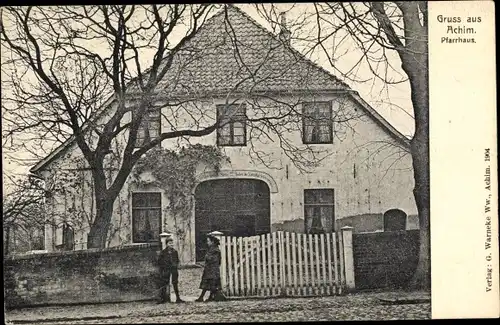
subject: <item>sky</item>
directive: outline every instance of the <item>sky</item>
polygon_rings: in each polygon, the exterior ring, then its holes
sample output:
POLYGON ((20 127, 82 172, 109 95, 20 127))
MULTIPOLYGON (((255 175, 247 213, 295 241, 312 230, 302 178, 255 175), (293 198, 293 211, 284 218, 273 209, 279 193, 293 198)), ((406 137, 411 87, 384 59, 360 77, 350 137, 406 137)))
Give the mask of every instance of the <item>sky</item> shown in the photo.
MULTIPOLYGON (((367 65, 356 65, 362 53, 355 45, 354 42, 348 40, 340 47, 333 51, 335 58, 338 54, 334 69, 324 53, 314 53, 308 56, 316 63, 341 79, 353 89, 359 92, 362 98, 366 101, 397 129, 403 134, 407 136, 412 136, 414 131, 413 109, 410 97, 410 88, 408 80, 399 84, 389 85, 372 76, 374 76, 367 65), (354 82, 344 78, 337 71, 337 69, 343 72, 349 71, 352 67, 356 67, 356 77, 368 81, 362 82, 354 82), (347 50, 347 54, 343 55, 347 50)), ((300 15, 307 11, 311 12, 315 8, 309 3, 299 3, 294 5, 288 4, 276 4, 277 11, 281 10, 286 11, 286 19, 288 24, 293 26, 295 21, 299 20, 300 15), (292 7, 290 11, 287 10, 292 7)), ((391 65, 397 70, 388 77, 398 81, 404 73, 400 67, 401 65, 398 55, 395 51, 387 51, 386 54, 391 65)), ((261 17, 253 5, 242 5, 237 5, 258 22, 271 31, 270 25, 265 18, 261 17)), ((301 48, 301 43, 292 41, 292 45, 301 52, 304 53, 304 47, 301 48)), ((292 26, 292 38, 294 38, 294 29, 292 26)), ((310 22, 312 25, 316 22, 310 22)))
MULTIPOLYGON (((323 52, 312 53, 308 55, 313 61, 341 79, 353 89, 359 92, 362 98, 366 101, 399 131, 406 136, 412 136, 414 129, 414 124, 410 94, 409 83, 405 82, 394 85, 388 85, 377 78, 373 78, 373 74, 366 65, 356 65, 362 52, 354 46, 354 42, 344 42, 342 46, 337 46, 336 51, 332 51, 336 60, 335 67, 332 66, 323 52), (356 82, 343 78, 337 71, 349 71, 354 66, 356 66, 356 77, 365 81, 363 82, 356 82)), ((292 38, 295 36, 294 23, 304 13, 314 9, 310 3, 300 3, 294 6, 290 4, 281 4, 275 5, 277 12, 286 11, 287 24, 291 26, 292 38)), ((15 161, 2 157, 3 174, 27 174, 30 166, 23 166, 15 161)), ((236 5, 268 30, 272 31, 272 26, 266 19, 260 16, 254 5, 245 4, 236 5)), ((393 51, 388 53, 389 60, 396 69, 401 66, 397 53, 393 51)), ((291 45, 304 54, 304 48, 300 42, 294 40, 291 45)), ((30 157, 27 153, 19 152, 15 154, 18 158, 29 159, 30 157)), ((393 78, 398 79, 403 72, 402 70, 394 72, 393 78)), ((37 162, 34 160, 28 160, 32 165, 37 162)), ((145 62, 151 61, 148 57, 145 62)))

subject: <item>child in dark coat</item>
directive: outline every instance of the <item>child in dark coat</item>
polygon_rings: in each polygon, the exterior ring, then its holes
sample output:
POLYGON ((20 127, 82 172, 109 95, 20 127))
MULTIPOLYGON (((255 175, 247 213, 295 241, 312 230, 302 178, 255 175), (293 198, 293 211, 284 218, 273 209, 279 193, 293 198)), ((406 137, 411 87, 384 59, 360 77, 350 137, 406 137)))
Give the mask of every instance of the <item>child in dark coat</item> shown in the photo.
POLYGON ((209 298, 205 301, 209 301, 220 300, 216 299, 221 295, 218 295, 219 291, 221 288, 220 267, 221 261, 221 253, 218 246, 220 241, 215 236, 209 235, 207 238, 207 242, 209 247, 205 257, 205 264, 203 272, 202 279, 200 285, 200 289, 202 289, 202 292, 200 296, 196 301, 199 302, 203 302, 203 298, 206 292, 210 291, 209 298))
POLYGON ((178 252, 174 249, 173 244, 173 239, 168 237, 166 244, 166 248, 161 251, 158 259, 158 263, 160 274, 160 300, 158 303, 170 302, 170 277, 176 296, 176 302, 179 303, 184 302, 180 297, 179 293, 178 284, 178 271, 179 259, 178 252))

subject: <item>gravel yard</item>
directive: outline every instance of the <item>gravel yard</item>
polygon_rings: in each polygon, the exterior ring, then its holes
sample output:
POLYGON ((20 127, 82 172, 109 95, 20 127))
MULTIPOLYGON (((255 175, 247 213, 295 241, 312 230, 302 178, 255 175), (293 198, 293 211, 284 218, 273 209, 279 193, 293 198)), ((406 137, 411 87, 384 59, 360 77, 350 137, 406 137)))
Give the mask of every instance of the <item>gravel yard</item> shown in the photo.
POLYGON ((12 323, 63 324, 163 323, 194 322, 249 322, 272 321, 316 321, 339 320, 368 320, 427 319, 431 317, 430 302, 414 304, 383 304, 379 299, 382 293, 359 293, 345 296, 338 296, 303 298, 245 299, 222 302, 197 303, 190 301, 184 304, 170 304, 156 305, 153 301, 101 305, 40 307, 6 311, 6 321, 12 323))

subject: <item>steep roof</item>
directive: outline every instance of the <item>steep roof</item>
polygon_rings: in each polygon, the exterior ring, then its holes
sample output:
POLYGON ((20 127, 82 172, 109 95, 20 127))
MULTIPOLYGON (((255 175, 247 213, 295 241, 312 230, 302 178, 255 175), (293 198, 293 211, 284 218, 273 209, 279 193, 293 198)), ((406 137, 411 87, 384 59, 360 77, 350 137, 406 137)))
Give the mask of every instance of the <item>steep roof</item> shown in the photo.
MULTIPOLYGON (((156 88, 159 96, 176 97, 191 97, 200 98, 208 96, 226 95, 230 92, 247 93, 276 92, 285 93, 289 92, 352 91, 349 86, 329 72, 311 61, 267 30, 239 8, 232 5, 227 6, 208 20, 174 57, 172 66, 156 88)), ((75 140, 71 138, 30 169, 31 172, 38 172, 59 156, 75 140)), ((388 131, 400 139, 405 137, 390 126, 388 131)), ((134 95, 134 84, 128 90, 129 94, 134 95)), ((377 113, 376 119, 384 119, 377 113)), ((384 120, 386 126, 389 123, 384 120)))
POLYGON ((174 57, 171 68, 157 86, 157 90, 169 97, 182 96, 202 96, 220 94, 226 94, 231 91, 242 92, 293 91, 346 90, 350 88, 329 72, 315 64, 290 47, 287 43, 268 31, 240 9, 232 5, 227 5, 226 10, 222 10, 208 20, 174 57))

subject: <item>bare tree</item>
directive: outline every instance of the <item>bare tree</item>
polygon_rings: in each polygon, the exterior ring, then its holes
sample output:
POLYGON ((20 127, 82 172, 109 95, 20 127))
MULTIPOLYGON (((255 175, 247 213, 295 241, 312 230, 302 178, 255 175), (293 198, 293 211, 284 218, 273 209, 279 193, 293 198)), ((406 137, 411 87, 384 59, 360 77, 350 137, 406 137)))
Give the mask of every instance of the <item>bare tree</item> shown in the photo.
MULTIPOLYGON (((89 247, 104 247, 114 201, 135 162, 142 154, 157 143, 150 142, 138 151, 134 152, 139 126, 153 95, 155 86, 170 68, 174 54, 192 37, 206 17, 209 6, 190 6, 175 5, 147 7, 126 6, 23 8, 4 8, 2 16, 2 35, 4 41, 13 52, 13 65, 26 68, 15 76, 13 82, 23 77, 32 79, 32 87, 13 87, 15 96, 24 101, 14 100, 18 113, 13 118, 30 119, 21 126, 25 129, 32 129, 35 124, 44 124, 45 130, 54 130, 56 136, 73 137, 91 168, 95 187, 97 215, 89 236, 89 247), (107 186, 104 171, 104 160, 113 139, 126 128, 129 135, 120 170, 111 185, 107 186), (130 109, 126 104, 127 86, 130 82, 133 64, 139 78, 135 81, 143 93, 130 122, 123 125, 119 122, 130 109), (151 48, 154 41, 156 49, 152 65, 146 77, 141 68, 139 50, 151 48), (172 32, 179 23, 186 20, 189 28, 182 40, 170 49, 172 32), (115 108, 105 122, 99 125, 97 116, 108 113, 105 101, 109 96, 113 97, 115 108), (44 108, 37 110, 37 117, 28 113, 32 105, 44 108), (132 25, 132 19, 137 15, 142 15, 142 21, 132 25), (151 38, 144 41, 140 38, 151 31, 151 38)), ((186 134, 201 135, 209 133, 211 129, 196 131, 179 131, 161 135, 164 139, 186 134)))
POLYGON ((31 178, 24 178, 20 179, 10 179, 10 183, 14 184, 10 192, 3 196, 2 204, 3 206, 2 212, 4 235, 4 256, 13 252, 20 252, 33 249, 33 243, 42 240, 36 248, 41 249, 43 246, 43 230, 48 221, 45 216, 44 209, 44 204, 45 192, 42 180, 31 178))
MULTIPOLYGON (((302 42, 305 53, 312 53, 317 50, 327 58, 337 74, 354 83, 367 81, 358 73, 361 66, 371 71, 371 79, 378 79, 386 85, 409 82, 413 109, 415 131, 410 141, 410 153, 412 158, 415 184, 414 195, 418 211, 420 231, 420 242, 419 263, 412 283, 414 287, 430 288, 430 232, 429 221, 430 207, 429 184, 429 107, 428 84, 428 22, 427 1, 395 2, 354 2, 314 3, 314 9, 303 15, 315 23, 315 28, 305 30, 302 22, 293 33, 297 42, 302 42), (350 51, 357 46, 357 58, 347 70, 339 69, 338 59, 347 54, 340 49, 346 48, 350 51)), ((262 5, 255 5, 260 14, 273 23, 279 23, 276 8, 262 5)))
MULTIPOLYGON (((7 64, 1 68, 10 79, 4 86, 11 91, 3 95, 2 104, 6 118, 5 143, 19 135, 29 139, 45 139, 44 144, 75 141, 84 158, 92 175, 96 212, 89 231, 87 248, 105 247, 114 203, 138 159, 163 141, 171 139, 184 140, 206 136, 232 122, 238 109, 228 110, 236 103, 250 107, 253 114, 243 116, 251 137, 263 141, 278 142, 284 153, 301 169, 313 166, 326 156, 325 152, 308 147, 297 148, 286 136, 290 131, 301 131, 302 112, 297 109, 301 99, 283 101, 275 94, 291 85, 277 89, 270 87, 268 80, 283 80, 293 75, 307 93, 307 79, 300 79, 318 67, 303 63, 303 59, 297 52, 283 52, 283 43, 272 36, 267 44, 242 43, 241 33, 228 17, 231 6, 226 5, 217 17, 224 22, 225 32, 217 34, 210 29, 213 19, 209 19, 217 4, 177 5, 50 7, 7 7, 2 9, 1 33, 7 64), (225 55, 229 65, 215 68, 224 70, 219 79, 200 81, 207 64, 205 60, 216 55, 225 55), (226 97, 225 105, 220 116, 216 116, 197 103, 208 96, 226 97), (166 126, 157 136, 148 134, 149 117, 159 111, 166 126), (272 66, 272 62, 280 62, 285 56, 290 64, 282 67, 272 66), (108 173, 110 159, 114 158, 113 173, 108 173), (198 33, 206 33, 205 37, 195 38, 198 33), (297 66, 301 68, 302 76, 296 72, 297 66)), ((358 117, 340 107, 330 119, 345 126, 338 131, 349 127, 348 122, 358 117)), ((272 157, 264 157, 262 151, 252 146, 252 154, 262 161, 272 163, 272 157)), ((346 86, 332 76, 328 81, 342 88, 346 86)))

